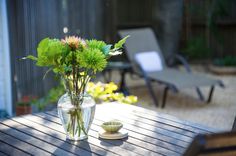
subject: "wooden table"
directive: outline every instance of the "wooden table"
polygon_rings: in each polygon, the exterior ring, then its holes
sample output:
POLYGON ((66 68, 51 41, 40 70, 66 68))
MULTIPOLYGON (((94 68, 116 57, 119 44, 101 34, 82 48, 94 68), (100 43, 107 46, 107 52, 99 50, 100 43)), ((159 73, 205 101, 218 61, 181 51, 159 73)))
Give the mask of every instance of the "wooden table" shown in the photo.
POLYGON ((109 103, 107 104, 97 105, 95 117, 89 133, 88 140, 78 142, 74 142, 67 140, 56 111, 46 112, 0 120, 0 155, 14 155, 18 156, 31 155, 64 155, 79 155, 83 156, 92 155, 123 155, 141 155, 150 156, 155 155, 178 156, 183 154, 195 135, 199 133, 211 133, 215 131, 214 129, 210 129, 200 125, 186 122, 165 114, 162 114, 139 107, 123 104, 109 103), (119 119, 124 125, 124 129, 128 131, 129 135, 128 139, 118 140, 103 140, 98 138, 98 132, 102 123, 111 119, 119 119))

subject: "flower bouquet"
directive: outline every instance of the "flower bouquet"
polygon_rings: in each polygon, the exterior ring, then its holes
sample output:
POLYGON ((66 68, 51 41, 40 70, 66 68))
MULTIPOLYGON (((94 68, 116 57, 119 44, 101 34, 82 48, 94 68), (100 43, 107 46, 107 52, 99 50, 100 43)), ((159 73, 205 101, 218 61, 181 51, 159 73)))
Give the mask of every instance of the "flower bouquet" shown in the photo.
POLYGON ((124 38, 118 42, 113 46, 102 41, 94 40, 85 40, 81 38, 74 36, 69 36, 62 40, 46 38, 41 41, 38 46, 37 51, 37 57, 30 55, 25 58, 30 59, 36 61, 37 66, 45 67, 49 67, 47 72, 52 71, 61 77, 62 81, 63 80, 66 92, 58 101, 58 113, 65 131, 68 139, 75 140, 81 140, 87 138, 87 133, 93 119, 94 115, 95 107, 95 103, 92 97, 86 93, 86 84, 90 81, 91 77, 94 77, 96 73, 101 71, 105 68, 107 64, 107 60, 112 56, 118 55, 122 53, 121 50, 122 46, 125 42, 128 36, 124 38))

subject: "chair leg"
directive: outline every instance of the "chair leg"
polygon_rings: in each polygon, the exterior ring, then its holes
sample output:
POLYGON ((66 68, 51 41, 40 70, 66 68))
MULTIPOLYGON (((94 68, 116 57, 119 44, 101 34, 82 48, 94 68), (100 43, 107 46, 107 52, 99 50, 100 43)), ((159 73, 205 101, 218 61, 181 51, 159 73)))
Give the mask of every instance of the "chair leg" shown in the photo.
POLYGON ((165 106, 167 96, 169 88, 167 87, 165 87, 164 90, 162 102, 162 104, 161 108, 164 108, 165 106))
POLYGON ((212 86, 210 90, 209 96, 207 102, 208 103, 212 102, 211 101, 214 90, 214 86, 212 86))
POLYGON ((232 131, 236 131, 236 118, 235 116, 234 122, 232 128, 231 132, 232 131))
POLYGON ((149 91, 151 95, 156 106, 158 106, 158 101, 154 93, 153 89, 151 85, 151 83, 146 77, 145 79, 146 83, 149 91))
POLYGON ((196 90, 200 100, 202 101, 206 100, 205 99, 199 87, 196 87, 196 90))
POLYGON ((103 73, 104 81, 107 83, 111 81, 112 71, 110 70, 105 71, 103 73))
POLYGON ((125 94, 123 95, 127 95, 125 96, 129 95, 129 91, 127 85, 126 86, 125 76, 127 72, 127 70, 123 70, 122 72, 121 70, 121 78, 120 83, 120 87, 119 91, 123 92, 125 94))

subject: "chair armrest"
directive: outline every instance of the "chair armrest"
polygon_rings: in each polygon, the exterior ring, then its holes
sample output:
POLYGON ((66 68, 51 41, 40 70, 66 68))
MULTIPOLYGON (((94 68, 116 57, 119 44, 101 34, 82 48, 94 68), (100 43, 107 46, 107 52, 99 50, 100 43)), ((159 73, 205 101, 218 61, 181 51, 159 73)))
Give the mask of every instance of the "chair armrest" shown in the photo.
POLYGON ((192 71, 189 64, 188 63, 186 59, 182 56, 178 54, 174 54, 176 55, 174 56, 179 62, 183 64, 185 69, 187 72, 191 73, 192 71))

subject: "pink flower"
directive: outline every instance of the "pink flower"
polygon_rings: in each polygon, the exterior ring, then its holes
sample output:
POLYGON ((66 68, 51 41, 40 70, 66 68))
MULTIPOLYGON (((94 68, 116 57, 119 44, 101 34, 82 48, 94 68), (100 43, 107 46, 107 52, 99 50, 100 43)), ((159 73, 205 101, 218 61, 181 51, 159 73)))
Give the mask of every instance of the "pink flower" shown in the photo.
POLYGON ((85 48, 86 46, 86 42, 82 39, 76 36, 68 36, 70 37, 66 37, 66 38, 61 40, 63 44, 68 44, 72 50, 75 50, 79 48, 85 48))
POLYGON ((37 96, 33 96, 29 95, 27 96, 23 96, 21 100, 23 103, 28 103, 32 101, 37 99, 37 96))

